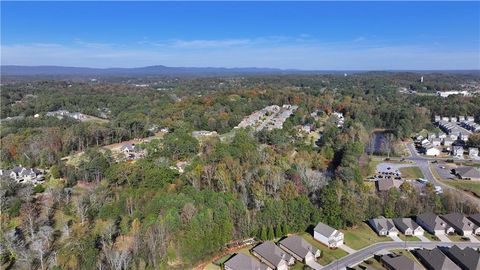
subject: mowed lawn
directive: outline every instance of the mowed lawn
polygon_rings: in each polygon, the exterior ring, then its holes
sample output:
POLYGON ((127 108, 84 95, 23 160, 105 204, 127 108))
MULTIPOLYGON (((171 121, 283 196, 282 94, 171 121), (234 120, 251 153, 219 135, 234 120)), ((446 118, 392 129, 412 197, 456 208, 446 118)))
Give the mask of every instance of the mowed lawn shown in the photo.
POLYGON ((458 189, 473 193, 475 196, 480 198, 480 181, 462 180, 443 180, 443 182, 458 189))
POLYGON ((341 230, 344 234, 344 241, 346 245, 352 248, 357 250, 375 243, 380 242, 392 241, 392 239, 388 237, 381 237, 376 234, 366 223, 363 223, 358 226, 354 228, 350 228, 341 230))
POLYGON ((400 233, 398 235, 401 240, 406 241, 421 241, 418 237, 414 236, 406 236, 400 233))
POLYGON ((413 179, 424 178, 424 176, 420 168, 418 167, 404 167, 399 169, 400 172, 402 177, 406 179, 413 179))
POLYGON ((318 260, 317 262, 322 265, 324 266, 338 259, 347 255, 348 255, 348 253, 340 249, 331 249, 317 241, 309 234, 307 233, 301 233, 300 236, 304 238, 304 239, 315 247, 321 250, 321 256, 318 260))

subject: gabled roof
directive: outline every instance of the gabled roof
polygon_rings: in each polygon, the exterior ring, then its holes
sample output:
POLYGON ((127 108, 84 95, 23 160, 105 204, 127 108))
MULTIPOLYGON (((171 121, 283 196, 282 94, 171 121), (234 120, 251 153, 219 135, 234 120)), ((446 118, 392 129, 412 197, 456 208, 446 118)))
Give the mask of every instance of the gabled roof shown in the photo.
POLYGON ((443 215, 442 217, 443 219, 453 226, 460 229, 465 230, 472 230, 478 227, 473 222, 466 218, 466 216, 462 214, 458 213, 449 213, 451 214, 443 215))
POLYGON ((254 253, 255 252, 273 265, 276 266, 280 265, 283 259, 284 260, 288 262, 291 259, 291 255, 290 255, 281 249, 277 246, 271 241, 266 241, 261 244, 253 248, 254 253))
POLYGON ((246 255, 242 253, 238 253, 225 262, 224 265, 232 269, 237 270, 266 270, 270 268, 266 265, 260 262, 256 259, 250 256, 246 255))
POLYGON ((468 247, 464 248, 463 250, 459 248, 459 247, 455 245, 447 250, 446 251, 449 256, 452 260, 457 262, 462 268, 474 270, 480 270, 480 253, 476 250, 472 248, 468 247))
POLYGON ((416 230, 417 228, 421 228, 413 219, 409 218, 394 218, 393 221, 396 226, 402 231, 404 231, 408 229, 409 228, 413 230, 416 230))
POLYGON ((379 231, 386 230, 390 232, 398 232, 398 231, 393 223, 394 222, 390 219, 387 219, 383 217, 381 217, 379 218, 371 219, 371 224, 379 231))
POLYGON ((337 230, 323 223, 319 222, 314 229, 314 231, 328 238, 332 236, 337 230))
POLYGON ((381 179, 376 181, 376 184, 378 191, 387 191, 392 188, 398 188, 403 183, 402 181, 391 178, 387 178, 389 179, 381 179))
POLYGON ((480 178, 480 171, 473 167, 472 167, 464 166, 466 167, 461 167, 455 168, 455 173, 461 177, 464 178, 480 178))
POLYGON ((437 215, 433 213, 429 212, 425 213, 424 213, 417 215, 417 223, 419 219, 420 220, 426 225, 434 230, 446 229, 445 228, 446 224, 447 225, 445 221, 443 220, 437 215))
POLYGON ((471 215, 469 217, 470 221, 471 220, 476 224, 479 226, 480 226, 480 213, 475 214, 471 215))
POLYGON ((399 255, 387 254, 389 255, 385 255, 381 258, 384 263, 389 266, 393 269, 398 270, 421 270, 423 269, 419 264, 414 261, 403 255, 399 255))
POLYGON ((302 258, 305 258, 306 256, 309 252, 313 254, 315 254, 316 253, 318 249, 314 247, 302 238, 299 236, 295 235, 286 238, 280 241, 279 243, 292 252, 302 258))
POLYGON ((417 256, 421 259, 422 263, 426 264, 427 268, 435 270, 462 270, 458 266, 443 253, 441 251, 438 247, 431 250, 427 250, 425 249, 416 251, 417 256))
POLYGON ((127 150, 130 151, 134 151, 135 149, 135 145, 131 144, 125 144, 121 147, 121 151, 127 150))

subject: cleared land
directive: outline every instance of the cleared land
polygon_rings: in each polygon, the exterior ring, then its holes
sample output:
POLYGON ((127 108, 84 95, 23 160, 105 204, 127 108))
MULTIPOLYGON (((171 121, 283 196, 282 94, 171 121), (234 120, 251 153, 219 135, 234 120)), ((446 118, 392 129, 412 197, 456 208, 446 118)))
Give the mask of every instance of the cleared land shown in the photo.
POLYGON ((418 167, 404 167, 399 169, 403 178, 408 179, 413 179, 424 178, 424 176, 420 168, 418 167))
POLYGON ((352 248, 357 250, 375 243, 380 242, 392 241, 392 239, 388 237, 381 237, 376 234, 366 223, 363 223, 357 227, 344 230, 341 230, 345 236, 344 240, 346 245, 352 248))
POLYGON ((475 196, 480 198, 480 182, 476 181, 466 180, 443 180, 444 183, 454 187, 461 190, 474 194, 475 196))

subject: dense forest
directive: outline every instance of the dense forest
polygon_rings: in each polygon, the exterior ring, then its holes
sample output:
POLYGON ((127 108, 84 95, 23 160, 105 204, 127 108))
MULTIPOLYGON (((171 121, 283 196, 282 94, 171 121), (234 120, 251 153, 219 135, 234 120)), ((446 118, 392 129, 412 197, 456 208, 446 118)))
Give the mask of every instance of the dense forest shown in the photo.
MULTIPOLYGON (((367 74, 346 76, 324 75, 304 75, 158 79, 155 86, 138 87, 126 82, 79 82, 52 80, 19 81, 2 85, 1 100, 1 118, 20 116, 23 118, 1 122, 1 165, 4 170, 19 164, 48 170, 46 183, 35 187, 0 181, 0 257, 2 266, 20 269, 187 269, 224 250, 227 243, 251 237, 267 239, 293 232, 303 232, 319 221, 341 228, 356 226, 366 219, 382 215, 388 217, 410 216, 425 211, 444 213, 448 211, 477 212, 476 207, 464 202, 451 193, 436 194, 431 185, 421 197, 408 183, 387 192, 378 193, 363 181, 372 170, 371 157, 365 152, 374 129, 391 129, 397 141, 405 139, 424 129, 433 130, 432 115, 472 115, 480 119, 480 97, 451 96, 447 99, 435 96, 399 94, 398 88, 418 84, 418 75, 409 73, 367 74), (282 129, 258 132, 251 128, 239 129, 233 128, 246 116, 266 106, 289 104, 300 106, 286 121, 282 129), (145 157, 134 161, 117 161, 112 153, 102 146, 152 136, 162 127, 168 128, 168 133, 140 145, 147 153, 145 157), (46 116, 47 112, 61 109, 96 116, 102 120, 81 122, 73 119, 46 116), (323 127, 320 138, 315 144, 309 143, 298 133, 298 127, 307 124, 323 127), (328 115, 335 111, 343 113, 346 122, 342 127, 331 121, 318 121, 311 114, 328 115), (216 131, 220 135, 201 139, 191 136, 194 130, 216 131), (179 161, 186 162, 186 169, 181 172, 174 168, 179 161), (76 163, 62 161, 62 157, 80 156, 76 163)), ((442 88, 480 80, 476 76, 430 74, 427 89, 442 88)), ((473 136, 472 144, 480 142, 473 136)))

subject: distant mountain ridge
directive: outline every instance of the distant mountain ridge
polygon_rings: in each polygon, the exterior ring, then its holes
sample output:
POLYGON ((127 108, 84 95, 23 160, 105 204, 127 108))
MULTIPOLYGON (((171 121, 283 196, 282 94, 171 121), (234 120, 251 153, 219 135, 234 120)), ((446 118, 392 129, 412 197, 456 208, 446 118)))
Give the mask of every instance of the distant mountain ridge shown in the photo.
POLYGON ((9 76, 24 76, 47 75, 64 75, 97 76, 108 76, 153 75, 223 75, 246 74, 271 74, 294 73, 307 73, 310 71, 292 70, 286 70, 271 68, 257 68, 253 67, 249 68, 227 68, 205 67, 169 67, 161 65, 132 68, 98 68, 78 67, 56 66, 30 66, 8 65, 2 65, 0 70, 2 75, 9 76))
POLYGON ((348 74, 372 72, 377 73, 388 72, 438 73, 453 73, 480 74, 480 70, 387 70, 379 71, 357 70, 311 70, 289 69, 267 68, 248 67, 242 68, 204 67, 171 67, 160 65, 142 67, 126 68, 100 68, 80 67, 58 66, 32 66, 10 65, 0 65, 0 72, 2 76, 77 76, 81 77, 90 76, 152 76, 156 75, 165 76, 198 75, 202 76, 217 75, 233 75, 278 74, 342 74, 346 73, 348 74))

